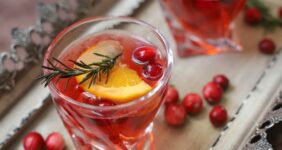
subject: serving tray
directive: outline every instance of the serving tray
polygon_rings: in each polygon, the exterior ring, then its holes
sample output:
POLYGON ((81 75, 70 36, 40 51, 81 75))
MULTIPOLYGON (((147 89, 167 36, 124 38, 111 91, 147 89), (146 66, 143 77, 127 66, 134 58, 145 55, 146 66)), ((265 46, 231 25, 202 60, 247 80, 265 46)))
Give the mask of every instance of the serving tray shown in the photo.
MULTIPOLYGON (((247 26, 242 22, 242 16, 239 16, 236 22, 237 30, 245 51, 238 53, 228 53, 212 56, 200 56, 182 59, 174 55, 175 60, 171 82, 178 89, 182 98, 188 92, 195 92, 200 93, 204 84, 211 80, 214 75, 220 73, 226 74, 230 78, 231 84, 231 88, 225 93, 221 104, 227 108, 229 116, 229 121, 225 127, 219 128, 215 128, 209 123, 208 113, 212 107, 204 102, 204 110, 197 116, 189 116, 185 125, 181 128, 173 128, 166 125, 163 118, 163 112, 162 109, 154 122, 154 139, 157 150, 184 150, 188 149, 197 150, 216 149, 220 150, 225 149, 251 149, 258 146, 261 143, 269 143, 264 136, 258 140, 252 140, 258 133, 262 135, 267 135, 266 130, 274 126, 279 120, 274 121, 264 130, 258 130, 259 126, 271 115, 272 108, 277 105, 280 91, 282 90, 282 72, 281 68, 282 64, 282 55, 279 48, 275 55, 263 55, 257 49, 257 43, 263 36, 263 32, 261 28, 255 28, 247 26)), ((22 143, 23 135, 33 130, 39 131, 46 137, 50 132, 57 131, 64 135, 69 150, 74 148, 57 114, 53 104, 50 102, 49 98, 45 98, 46 102, 42 108, 24 128, 25 130, 10 142, 5 148, 13 150, 16 149, 22 149, 22 143)), ((157 1, 153 0, 146 0, 132 15, 157 27, 167 38, 174 50, 175 48, 174 42, 163 17, 161 9, 157 1)), ((276 41, 278 47, 282 46, 281 30, 276 30, 276 32, 268 35, 276 41)), ((40 94, 46 93, 48 97, 48 90, 44 89, 41 85, 36 83, 34 89, 40 90, 40 94)), ((103 14, 107 14, 115 9, 118 13, 119 8, 110 6, 110 8, 104 10, 103 14)), ((274 0, 274 4, 268 1, 273 10, 278 10, 279 3, 274 0)), ((5 117, 5 123, 8 127, 8 122, 14 119, 10 117, 5 117)), ((16 116, 16 109, 13 108, 14 116, 16 116)), ((38 95, 38 93, 32 93, 31 96, 38 95)))

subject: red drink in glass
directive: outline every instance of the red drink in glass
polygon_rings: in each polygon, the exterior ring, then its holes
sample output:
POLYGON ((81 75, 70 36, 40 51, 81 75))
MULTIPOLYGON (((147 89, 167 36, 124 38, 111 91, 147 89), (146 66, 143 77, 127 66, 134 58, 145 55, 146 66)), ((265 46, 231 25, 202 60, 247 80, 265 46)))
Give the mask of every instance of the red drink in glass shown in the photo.
POLYGON ((178 54, 183 57, 188 56, 200 54, 206 54, 211 55, 216 54, 220 52, 232 50, 240 51, 242 49, 240 45, 233 32, 233 26, 232 22, 244 5, 246 0, 160 0, 163 7, 166 18, 169 26, 177 44, 178 48, 178 54))
MULTIPOLYGON (((74 64, 68 60, 77 60, 91 49, 99 50, 100 52, 109 51, 114 53, 113 48, 120 46, 122 54, 115 70, 134 70, 140 79, 140 82, 152 87, 149 91, 142 95, 136 96, 127 101, 120 101, 119 99, 123 92, 121 90, 120 95, 115 95, 117 99, 111 98, 114 96, 105 97, 93 94, 91 90, 83 85, 78 83, 78 77, 71 77, 69 81, 62 79, 58 82, 52 81, 49 85, 53 99, 59 114, 62 119, 64 124, 72 138, 77 149, 110 149, 138 149, 151 148, 151 140, 152 121, 160 107, 171 71, 172 56, 163 37, 158 33, 156 29, 147 24, 137 20, 128 18, 110 18, 103 18, 89 19, 76 23, 65 30, 54 40, 49 48, 45 57, 44 64, 47 65, 47 59, 54 57, 58 58, 59 60, 70 67, 74 67, 74 64), (159 79, 153 80, 149 79, 144 76, 144 64, 137 63, 133 60, 132 55, 135 49, 142 46, 153 47, 157 50, 157 55, 153 62, 162 65, 163 73, 159 79)), ((116 89, 119 89, 117 78, 124 75, 131 80, 132 74, 128 73, 110 75, 107 85, 100 82, 96 84, 116 89)), ((128 83, 132 84, 130 80, 124 79, 120 84, 128 83)), ((48 69, 43 72, 48 74, 48 69)))

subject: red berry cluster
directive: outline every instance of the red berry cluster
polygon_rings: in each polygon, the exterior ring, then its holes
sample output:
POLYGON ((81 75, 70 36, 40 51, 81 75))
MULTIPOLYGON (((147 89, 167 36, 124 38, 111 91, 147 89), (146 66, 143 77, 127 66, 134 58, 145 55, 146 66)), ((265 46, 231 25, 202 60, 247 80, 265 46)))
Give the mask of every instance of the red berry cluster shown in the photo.
POLYGON ((133 61, 137 64, 144 65, 143 71, 143 75, 146 79, 153 80, 158 80, 163 74, 163 69, 162 65, 156 62, 157 53, 155 48, 150 46, 143 46, 136 48, 133 52, 132 57, 133 61))
POLYGON ((25 150, 42 150, 46 149, 47 150, 63 150, 65 146, 65 143, 63 138, 60 133, 54 132, 48 135, 45 141, 41 134, 37 132, 31 132, 26 135, 25 135, 23 143, 24 149, 25 150))
MULTIPOLYGON (((164 99, 165 103, 165 110, 164 114, 165 116, 165 120, 169 125, 174 126, 180 126, 184 124, 187 114, 195 115, 199 114, 202 110, 203 106, 203 101, 200 95, 195 93, 188 93, 184 98, 180 104, 179 101, 179 94, 176 88, 172 86, 169 86, 166 95, 164 99)), ((223 92, 227 89, 229 85, 229 81, 227 77, 223 75, 218 75, 214 76, 213 81, 206 84, 203 89, 203 96, 206 101, 210 104, 215 104, 219 102, 221 100, 223 92)), ((212 124, 217 127, 217 126, 221 126, 225 124, 228 118, 228 115, 226 110, 223 106, 219 105, 213 107, 209 114, 209 117, 212 124)))
MULTIPOLYGON (((256 7, 247 7, 244 14, 244 19, 247 24, 252 26, 262 24, 263 21, 266 20, 267 16, 266 16, 256 7)), ((262 53, 267 54, 271 54, 275 53, 276 48, 276 44, 274 43, 272 39, 268 38, 264 38, 261 40, 260 41, 258 45, 258 48, 262 53)), ((279 10, 278 14, 281 20, 282 18, 282 6, 279 10)), ((263 23, 266 24, 268 23, 263 23)))

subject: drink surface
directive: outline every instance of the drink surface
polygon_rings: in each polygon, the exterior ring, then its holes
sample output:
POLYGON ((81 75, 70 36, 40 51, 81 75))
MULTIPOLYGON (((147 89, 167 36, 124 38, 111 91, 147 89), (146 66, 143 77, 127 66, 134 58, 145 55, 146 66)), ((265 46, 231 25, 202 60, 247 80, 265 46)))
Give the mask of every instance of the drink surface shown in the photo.
MULTIPOLYGON (((154 79, 149 78, 144 74, 144 70, 148 64, 148 62, 143 64, 138 62, 134 59, 133 54, 139 47, 150 47, 156 50, 155 46, 141 39, 129 35, 120 31, 108 31, 86 37, 71 44, 60 54, 59 59, 61 61, 69 67, 78 67, 68 60, 82 61, 87 64, 95 62, 100 62, 103 58, 95 55, 92 53, 97 53, 109 56, 110 57, 114 57, 119 54, 122 54, 111 71, 107 83, 105 74, 99 82, 96 78, 96 83, 89 87, 88 87, 90 80, 89 80, 82 84, 78 84, 85 76, 72 77, 68 82, 66 78, 61 80, 56 84, 57 89, 65 95, 80 102, 95 105, 97 101, 102 100, 110 101, 116 104, 129 102, 146 94, 154 88, 159 79, 160 78, 154 79)), ((153 58, 153 63, 160 65, 163 71, 165 64, 164 60, 158 54, 153 58)))
POLYGON ((191 32, 196 35, 203 38, 216 38, 220 37, 225 36, 229 28, 230 23, 242 8, 246 0, 163 0, 163 3, 165 6, 187 31, 191 32))

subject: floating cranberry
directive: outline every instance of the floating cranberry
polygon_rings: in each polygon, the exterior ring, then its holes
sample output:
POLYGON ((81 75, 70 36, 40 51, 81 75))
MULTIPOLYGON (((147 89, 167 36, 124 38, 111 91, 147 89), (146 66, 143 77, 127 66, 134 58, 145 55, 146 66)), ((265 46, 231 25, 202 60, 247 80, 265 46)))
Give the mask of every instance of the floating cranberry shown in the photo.
POLYGON ((147 79, 152 80, 156 80, 160 78, 163 74, 163 70, 162 65, 153 62, 148 64, 143 68, 143 76, 147 79))
POLYGON ((172 126, 179 126, 183 125, 185 120, 186 114, 186 112, 182 105, 178 104, 170 104, 165 106, 165 119, 167 123, 168 124, 172 126))
POLYGON ((211 122, 214 126, 218 127, 223 125, 227 122, 228 116, 226 109, 220 105, 216 105, 218 106, 213 107, 209 114, 209 117, 211 122))
POLYGON ((275 52, 276 46, 274 42, 270 39, 266 38, 265 38, 260 41, 258 46, 260 51, 265 54, 273 54, 275 52))
POLYGON ((179 94, 176 88, 170 85, 169 84, 168 88, 165 98, 164 97, 165 104, 176 103, 177 103, 177 102, 179 98, 179 94))
POLYGON ((62 136, 60 136, 62 135, 56 132, 52 132, 54 133, 49 134, 45 142, 46 146, 46 150, 63 150, 65 146, 65 142, 62 136))
POLYGON ((142 64, 146 63, 155 59, 156 55, 156 49, 154 47, 148 46, 141 46, 143 47, 139 47, 135 49, 132 56, 133 60, 137 63, 142 64))
POLYGON ((187 113, 195 114, 199 114, 197 113, 201 112, 203 105, 202 99, 198 94, 194 93, 190 93, 188 94, 184 97, 184 98, 182 102, 182 104, 185 109, 187 113))
POLYGON ((261 12, 256 8, 254 7, 250 8, 247 8, 245 11, 244 18, 245 22, 251 25, 255 25, 261 22, 262 18, 261 12))
POLYGON ((211 103, 212 104, 219 102, 221 100, 223 91, 222 90, 222 89, 219 84, 218 84, 214 82, 210 82, 206 84, 203 89, 203 95, 207 102, 211 103))
POLYGON ((224 75, 220 74, 213 77, 213 82, 217 83, 218 84, 222 87, 223 90, 226 90, 228 88, 229 84, 229 79, 224 75))
POLYGON ((44 148, 44 140, 42 136, 37 132, 32 132, 28 133, 26 136, 25 134, 23 145, 24 145, 24 149, 27 150, 43 150, 44 148))

